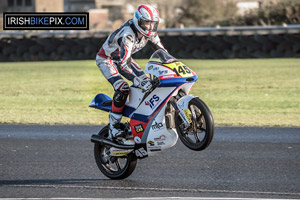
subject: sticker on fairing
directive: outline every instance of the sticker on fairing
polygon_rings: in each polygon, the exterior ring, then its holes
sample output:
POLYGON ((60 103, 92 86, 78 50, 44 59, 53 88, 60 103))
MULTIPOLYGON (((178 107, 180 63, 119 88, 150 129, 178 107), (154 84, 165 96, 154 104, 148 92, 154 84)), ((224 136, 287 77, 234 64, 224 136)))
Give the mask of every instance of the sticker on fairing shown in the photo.
POLYGON ((184 112, 187 119, 190 124, 192 121, 190 115, 191 114, 189 110, 187 109, 185 109, 184 112))
POLYGON ((138 144, 142 142, 141 141, 140 137, 136 136, 137 137, 134 137, 135 144, 136 143, 138 144))
POLYGON ((139 124, 134 126, 136 132, 139 133, 144 131, 144 129, 142 125, 143 124, 139 124))
POLYGON ((175 63, 165 64, 163 65, 169 68, 175 72, 177 76, 185 77, 189 77, 192 76, 192 73, 190 69, 181 62, 173 62, 175 63))

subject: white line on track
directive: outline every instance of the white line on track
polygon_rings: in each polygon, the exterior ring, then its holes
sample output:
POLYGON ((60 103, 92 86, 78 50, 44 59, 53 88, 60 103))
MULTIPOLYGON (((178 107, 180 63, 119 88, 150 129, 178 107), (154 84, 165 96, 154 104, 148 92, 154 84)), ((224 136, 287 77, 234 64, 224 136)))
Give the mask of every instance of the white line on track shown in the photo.
MULTIPOLYGON (((147 191, 168 192, 188 192, 201 193, 205 192, 212 193, 222 193, 243 194, 249 194, 268 195, 279 195, 296 196, 300 197, 300 193, 282 192, 273 192, 253 191, 247 191, 227 190, 216 190, 198 189, 194 189, 174 188, 154 188, 134 187, 120 187, 100 186, 94 186, 74 185, 53 185, 49 184, 41 185, 34 184, 30 185, 22 184, 20 185, 6 185, 6 187, 31 187, 38 188, 67 188, 74 189, 72 188, 92 189, 96 189, 117 190, 128 190, 133 191, 131 190, 140 191, 147 191)), ((209 198, 204 198, 207 199, 211 199, 209 198)), ((223 198, 221 199, 225 199, 227 198, 223 198)), ((240 198, 236 198, 234 199, 238 199, 240 198)))
POLYGON ((0 200, 162 200, 160 199, 167 200, 296 200, 294 199, 279 199, 271 198, 273 199, 259 198, 227 198, 209 197, 141 197, 137 198, 0 198, 0 200))

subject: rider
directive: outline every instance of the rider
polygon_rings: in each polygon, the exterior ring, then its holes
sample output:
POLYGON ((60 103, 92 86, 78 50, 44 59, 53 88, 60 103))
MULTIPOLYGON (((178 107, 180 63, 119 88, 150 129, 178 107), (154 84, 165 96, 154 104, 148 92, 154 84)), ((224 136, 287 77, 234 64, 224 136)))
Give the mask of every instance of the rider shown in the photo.
POLYGON ((160 41, 160 39, 157 33, 157 29, 160 19, 157 9, 149 5, 140 5, 134 13, 133 18, 127 21, 118 29, 111 33, 97 54, 96 59, 96 63, 103 75, 112 85, 115 90, 112 103, 112 109, 109 115, 109 134, 111 138, 121 136, 122 132, 120 129, 120 122, 122 117, 122 113, 129 91, 129 85, 120 75, 133 82, 134 86, 146 91, 150 89, 152 85, 149 78, 131 57, 135 53, 140 50, 148 43, 154 50, 161 49, 166 50, 160 41))

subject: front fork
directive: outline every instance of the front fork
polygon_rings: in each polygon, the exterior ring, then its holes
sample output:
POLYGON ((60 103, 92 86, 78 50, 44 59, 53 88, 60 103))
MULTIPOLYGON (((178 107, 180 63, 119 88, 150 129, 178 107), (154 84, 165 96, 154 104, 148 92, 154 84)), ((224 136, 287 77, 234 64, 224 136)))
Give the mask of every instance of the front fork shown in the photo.
POLYGON ((180 117, 183 121, 184 123, 184 127, 186 130, 189 126, 188 118, 187 117, 184 112, 181 111, 178 107, 176 101, 175 103, 175 99, 173 96, 170 100, 171 105, 172 105, 175 110, 175 111, 180 117))
POLYGON ((179 115, 183 122, 184 127, 183 127, 185 130, 189 128, 192 121, 191 116, 190 118, 191 113, 188 106, 190 101, 191 100, 196 97, 190 95, 180 95, 178 98, 178 96, 170 98, 170 102, 171 104, 174 108, 176 113, 179 115))

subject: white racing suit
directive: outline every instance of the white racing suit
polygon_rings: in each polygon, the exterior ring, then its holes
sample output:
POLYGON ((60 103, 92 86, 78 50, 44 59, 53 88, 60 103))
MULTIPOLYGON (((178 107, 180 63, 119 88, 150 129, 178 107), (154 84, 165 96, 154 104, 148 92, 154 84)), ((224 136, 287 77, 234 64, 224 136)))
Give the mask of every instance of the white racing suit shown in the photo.
POLYGON ((161 49, 165 49, 161 43, 158 35, 151 37, 143 37, 139 41, 137 31, 131 20, 128 20, 118 29, 111 33, 97 54, 96 59, 96 63, 100 70, 103 74, 106 79, 111 83, 115 91, 113 99, 112 108, 112 112, 115 113, 121 114, 125 104, 127 97, 129 93, 129 86, 127 82, 120 75, 133 82, 134 77, 145 77, 143 70, 139 66, 131 57, 131 55, 139 51, 148 43, 154 50, 161 49))

